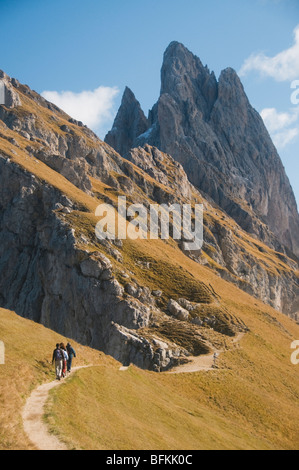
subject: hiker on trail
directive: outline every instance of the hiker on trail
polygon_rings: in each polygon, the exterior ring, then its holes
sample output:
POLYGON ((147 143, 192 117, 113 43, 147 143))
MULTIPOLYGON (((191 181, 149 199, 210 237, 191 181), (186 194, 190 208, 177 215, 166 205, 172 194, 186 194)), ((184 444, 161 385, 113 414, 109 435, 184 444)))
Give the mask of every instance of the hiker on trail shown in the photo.
POLYGON ((60 344, 56 344, 56 348, 53 352, 52 361, 52 365, 55 361, 56 378, 57 380, 61 380, 62 373, 63 367, 63 354, 60 348, 60 344))
POLYGON ((70 343, 68 343, 67 346, 68 358, 69 356, 67 363, 67 372, 71 372, 72 365, 72 361, 75 356, 76 359, 76 353, 74 349, 72 347, 70 343))
POLYGON ((68 355, 66 348, 63 342, 62 344, 61 342, 60 347, 61 351, 62 349, 63 359, 63 363, 62 376, 64 377, 66 376, 67 366, 67 362, 69 358, 68 355))

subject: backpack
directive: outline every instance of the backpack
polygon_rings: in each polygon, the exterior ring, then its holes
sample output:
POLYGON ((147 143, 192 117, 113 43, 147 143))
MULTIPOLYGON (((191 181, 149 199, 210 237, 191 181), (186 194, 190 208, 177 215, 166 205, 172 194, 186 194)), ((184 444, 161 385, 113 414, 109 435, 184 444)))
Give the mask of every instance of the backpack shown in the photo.
POLYGON ((64 360, 68 361, 69 357, 68 353, 66 352, 68 351, 63 350, 62 352, 64 360))
POLYGON ((63 358, 62 351, 59 349, 55 349, 54 353, 54 357, 56 361, 62 360, 63 358))

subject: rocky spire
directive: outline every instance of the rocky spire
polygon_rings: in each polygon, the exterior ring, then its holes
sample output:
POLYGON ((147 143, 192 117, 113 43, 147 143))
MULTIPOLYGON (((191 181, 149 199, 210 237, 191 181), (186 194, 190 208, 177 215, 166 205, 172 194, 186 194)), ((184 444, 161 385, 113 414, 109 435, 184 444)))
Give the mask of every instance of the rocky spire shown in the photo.
POLYGON ((133 119, 133 113, 122 104, 112 132, 116 143, 107 140, 119 153, 126 153, 119 143, 130 132, 130 138, 126 142, 126 147, 149 144, 169 154, 182 164, 191 182, 202 191, 206 193, 246 230, 266 242, 269 229, 273 232, 279 241, 299 257, 299 218, 294 195, 280 158, 261 117, 250 104, 238 75, 233 69, 227 68, 221 74, 217 83, 215 75, 194 55, 184 46, 177 42, 172 42, 165 51, 161 73, 161 91, 159 99, 150 112, 147 126, 145 117, 142 121, 143 127, 138 137, 136 122, 140 123, 140 110, 137 114, 138 120, 133 119), (132 116, 125 121, 123 116, 132 116))
POLYGON ((217 81, 213 72, 211 74, 208 68, 203 66, 202 62, 180 43, 176 42, 172 42, 165 51, 163 63, 161 71, 161 95, 166 94, 176 97, 176 101, 186 102, 190 99, 191 95, 197 97, 197 106, 204 115, 208 116, 217 97, 217 81))
POLYGON ((141 108, 140 104, 136 99, 132 91, 126 86, 122 99, 121 105, 118 112, 111 130, 105 137, 105 142, 114 148, 119 154, 126 154, 131 149, 136 138, 141 134, 146 131, 148 124, 147 120, 141 108))

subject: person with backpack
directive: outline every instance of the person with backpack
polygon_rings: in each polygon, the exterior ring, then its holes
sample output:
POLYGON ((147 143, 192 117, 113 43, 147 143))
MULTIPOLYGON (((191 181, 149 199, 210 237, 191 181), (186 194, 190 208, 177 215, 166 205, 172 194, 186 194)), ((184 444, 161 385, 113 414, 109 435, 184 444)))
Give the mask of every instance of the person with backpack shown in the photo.
POLYGON ((70 343, 68 343, 67 346, 68 357, 67 366, 67 372, 70 373, 71 371, 72 365, 72 361, 75 356, 76 359, 76 353, 74 349, 72 347, 70 343))
POLYGON ((66 376, 67 366, 67 362, 69 358, 66 348, 63 342, 62 344, 61 342, 60 346, 61 352, 62 350, 63 358, 62 376, 64 378, 66 376))
POLYGON ((60 348, 60 344, 56 344, 56 348, 53 352, 52 362, 52 366, 55 361, 56 378, 57 380, 61 380, 62 373, 63 367, 63 354, 60 348))

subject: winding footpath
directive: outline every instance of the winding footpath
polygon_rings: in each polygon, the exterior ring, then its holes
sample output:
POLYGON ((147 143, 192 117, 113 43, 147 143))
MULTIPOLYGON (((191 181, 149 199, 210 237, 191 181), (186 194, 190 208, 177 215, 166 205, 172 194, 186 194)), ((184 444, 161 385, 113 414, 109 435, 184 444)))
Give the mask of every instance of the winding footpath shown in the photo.
MULTIPOLYGON (((88 366, 84 366, 74 367, 70 375, 64 380, 59 381, 55 380, 49 383, 44 384, 35 389, 27 400, 22 413, 23 426, 28 438, 37 449, 38 450, 68 450, 68 448, 54 435, 50 433, 46 424, 43 419, 45 412, 45 405, 48 399, 50 390, 63 384, 72 373, 83 368, 92 367, 92 365, 88 366)), ((120 367, 119 371, 125 371, 130 367, 120 367)))
MULTIPOLYGON (((59 381, 56 380, 49 383, 44 384, 35 389, 27 400, 22 415, 24 429, 29 439, 35 446, 39 450, 68 450, 66 446, 54 435, 50 433, 46 425, 43 420, 45 405, 48 399, 50 390, 63 384, 65 380, 59 381)), ((213 366, 214 362, 214 353, 220 354, 225 351, 215 349, 213 353, 205 356, 191 357, 188 363, 179 366, 165 373, 177 374, 180 373, 191 373, 203 371, 215 370, 213 366)), ((244 333, 239 333, 232 343, 238 343, 244 335, 244 333)), ((83 366, 73 368, 72 373, 80 369, 93 366, 83 366)), ((119 370, 126 371, 129 367, 122 366, 119 370)))
MULTIPOLYGON (((50 390, 63 384, 64 380, 60 381, 56 380, 49 383, 44 384, 35 389, 27 400, 22 413, 23 425, 25 431, 28 437, 38 450, 68 450, 64 444, 60 442, 58 438, 49 432, 47 427, 43 420, 44 412, 44 408, 49 395, 50 390)), ((74 367, 71 373, 82 368, 89 367, 89 366, 74 367)))
MULTIPOLYGON (((225 352, 225 350, 220 350, 214 349, 212 353, 208 355, 194 356, 188 358, 188 362, 186 364, 182 364, 173 368, 166 373, 172 374, 185 373, 193 373, 201 371, 206 371, 215 370, 215 363, 214 354, 217 353, 216 365, 218 359, 221 354, 225 352)), ((245 333, 238 333, 234 339, 233 338, 232 344, 238 344, 241 340, 244 337, 245 333)))

